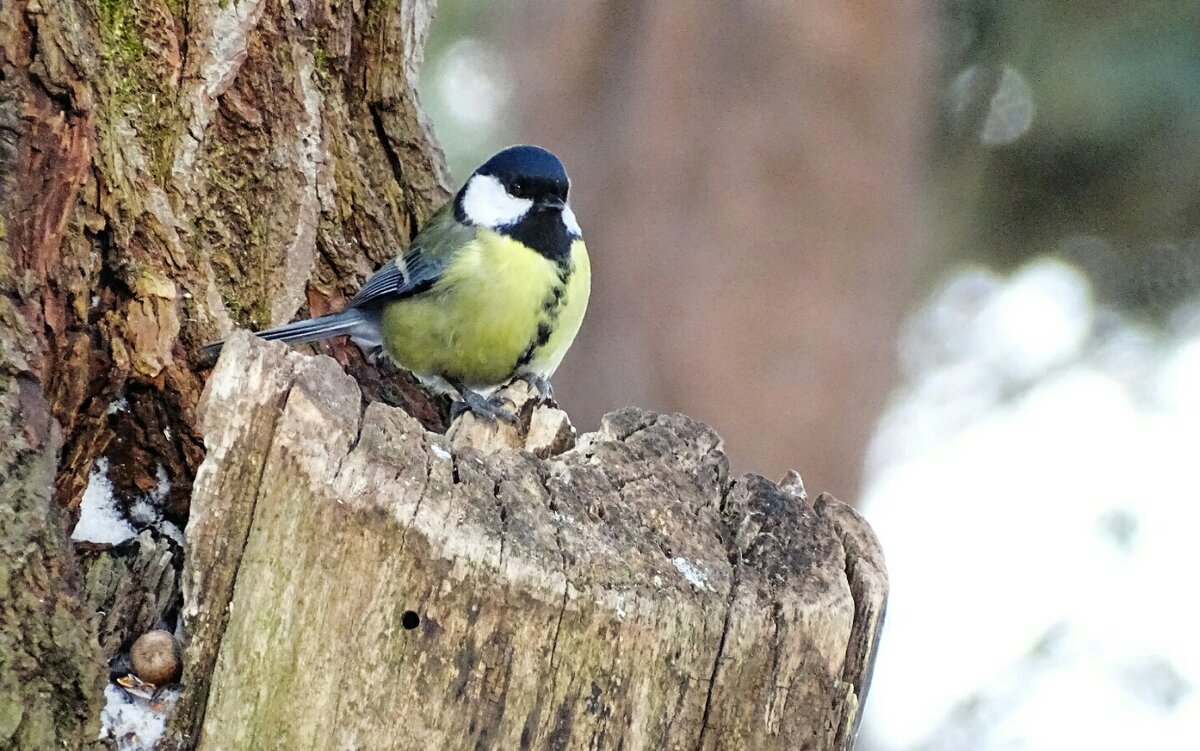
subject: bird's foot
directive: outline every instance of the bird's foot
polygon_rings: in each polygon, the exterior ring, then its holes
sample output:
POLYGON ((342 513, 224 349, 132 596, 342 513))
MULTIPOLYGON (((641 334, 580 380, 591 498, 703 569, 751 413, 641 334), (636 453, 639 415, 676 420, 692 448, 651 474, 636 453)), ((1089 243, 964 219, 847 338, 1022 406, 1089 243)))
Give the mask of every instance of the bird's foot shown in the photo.
POLYGON ((538 400, 543 404, 554 408, 558 407, 554 397, 553 387, 548 379, 540 375, 528 373, 518 376, 516 380, 520 380, 525 382, 536 392, 538 400))
POLYGON ((515 405, 509 399, 496 395, 485 397, 478 393, 469 389, 463 388, 459 390, 463 399, 453 402, 450 412, 451 422, 465 412, 470 412, 485 422, 494 423, 499 420, 513 424, 517 424, 519 420, 514 410, 515 405))
POLYGON ((403 370, 395 361, 388 357, 381 346, 379 347, 369 347, 363 349, 368 362, 375 366, 385 378, 395 375, 403 370))

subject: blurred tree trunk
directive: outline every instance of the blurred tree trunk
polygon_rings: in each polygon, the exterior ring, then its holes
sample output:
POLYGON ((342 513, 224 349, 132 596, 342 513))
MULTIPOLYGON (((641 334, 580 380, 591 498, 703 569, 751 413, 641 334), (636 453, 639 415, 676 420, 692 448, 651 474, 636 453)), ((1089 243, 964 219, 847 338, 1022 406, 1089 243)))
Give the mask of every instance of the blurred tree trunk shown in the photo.
POLYGON ((597 294, 579 341, 557 383, 585 425, 614 405, 630 402, 686 412, 711 422, 749 469, 775 475, 799 461, 810 485, 856 498, 864 449, 893 382, 895 338, 919 258, 912 238, 919 184, 919 115, 925 103, 924 74, 930 52, 930 13, 916 3, 687 3, 530 0, 513 24, 505 49, 518 55, 518 111, 522 133, 563 153, 578 189, 573 196, 594 256, 597 294))
MULTIPOLYGON (((96 737, 104 667, 133 623, 100 625, 91 559, 79 559, 67 539, 90 476, 105 474, 124 505, 145 497, 165 473, 170 486, 163 512, 176 523, 187 518, 193 476, 204 455, 194 416, 203 378, 191 358, 198 345, 241 325, 263 326, 286 321, 305 305, 320 313, 403 245, 445 191, 441 155, 430 139, 413 91, 431 11, 430 0, 326 4, 297 0, 6 0, 0 7, 0 747, 81 748, 96 737)), ((159 596, 145 592, 128 596, 154 606, 138 620, 164 615, 174 583, 159 596)))

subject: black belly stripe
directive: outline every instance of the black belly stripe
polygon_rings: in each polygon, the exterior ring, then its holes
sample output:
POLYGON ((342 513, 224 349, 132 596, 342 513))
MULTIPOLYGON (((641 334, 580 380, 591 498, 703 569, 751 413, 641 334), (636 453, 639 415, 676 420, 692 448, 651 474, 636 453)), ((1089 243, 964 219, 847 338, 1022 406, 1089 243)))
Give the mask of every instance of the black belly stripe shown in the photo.
POLYGON ((530 363, 537 350, 547 344, 553 332, 552 324, 555 322, 565 294, 565 283, 564 274, 560 271, 559 278, 564 282, 553 287, 544 300, 542 306, 545 317, 539 321, 535 338, 529 344, 517 359, 513 369, 519 370, 530 363))
POLYGON ((554 287, 545 299, 542 306, 544 311, 550 314, 555 313, 561 304, 565 291, 565 284, 559 284, 554 287))
POLYGON ((535 349, 535 343, 532 341, 518 358, 513 368, 514 372, 519 370, 528 364, 532 359, 535 349))

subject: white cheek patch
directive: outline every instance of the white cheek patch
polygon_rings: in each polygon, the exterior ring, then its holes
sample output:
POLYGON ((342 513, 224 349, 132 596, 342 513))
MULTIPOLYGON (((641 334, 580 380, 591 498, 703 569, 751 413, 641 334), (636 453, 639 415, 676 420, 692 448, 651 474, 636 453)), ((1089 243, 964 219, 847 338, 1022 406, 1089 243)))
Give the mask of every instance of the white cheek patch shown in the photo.
POLYGON ((568 204, 562 210, 561 214, 563 223, 569 234, 575 237, 582 237, 581 229, 571 208, 568 204))
POLYGON ((509 195, 500 181, 492 175, 475 175, 469 181, 462 200, 462 208, 465 215, 472 223, 494 229, 500 227, 513 224, 523 217, 533 204, 532 200, 517 198, 509 195))

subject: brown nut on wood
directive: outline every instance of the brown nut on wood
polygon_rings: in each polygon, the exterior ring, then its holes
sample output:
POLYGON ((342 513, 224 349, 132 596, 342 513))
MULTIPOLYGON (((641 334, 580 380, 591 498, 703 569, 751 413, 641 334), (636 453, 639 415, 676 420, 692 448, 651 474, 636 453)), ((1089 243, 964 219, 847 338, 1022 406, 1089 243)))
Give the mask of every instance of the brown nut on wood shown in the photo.
POLYGON ((165 630, 157 629, 148 632, 139 637, 131 647, 130 656, 133 672, 143 681, 159 686, 172 682, 177 679, 181 666, 181 654, 179 646, 171 633, 165 630))

